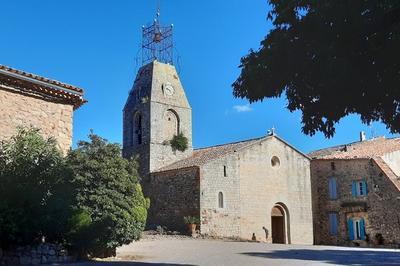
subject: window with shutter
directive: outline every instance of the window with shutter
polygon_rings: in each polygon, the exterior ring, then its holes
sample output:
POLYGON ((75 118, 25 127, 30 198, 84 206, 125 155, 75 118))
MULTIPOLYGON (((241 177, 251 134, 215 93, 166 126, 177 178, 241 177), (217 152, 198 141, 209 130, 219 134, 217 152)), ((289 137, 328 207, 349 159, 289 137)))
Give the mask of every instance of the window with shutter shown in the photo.
POLYGON ((364 180, 357 180, 352 182, 352 195, 355 197, 366 196, 368 193, 367 186, 367 182, 364 180))
POLYGON ((337 185, 336 178, 331 177, 328 182, 329 188, 329 197, 332 201, 333 200, 337 199, 337 185))
POLYGON ((330 235, 337 235, 338 231, 338 217, 337 213, 329 213, 329 231, 330 235))
POLYGON ((366 239, 365 220, 362 218, 352 218, 354 219, 349 218, 348 221, 348 226, 349 240, 364 240, 366 239))

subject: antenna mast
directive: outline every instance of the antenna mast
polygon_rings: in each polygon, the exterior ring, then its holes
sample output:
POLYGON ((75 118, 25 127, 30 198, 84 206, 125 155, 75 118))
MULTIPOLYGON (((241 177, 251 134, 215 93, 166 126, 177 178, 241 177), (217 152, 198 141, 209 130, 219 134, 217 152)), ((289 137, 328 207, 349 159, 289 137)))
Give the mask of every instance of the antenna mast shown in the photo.
POLYGON ((148 26, 142 26, 142 66, 155 60, 165 63, 169 64, 173 64, 173 25, 165 26, 161 25, 160 20, 160 0, 157 0, 157 9, 156 16, 152 24, 148 26))

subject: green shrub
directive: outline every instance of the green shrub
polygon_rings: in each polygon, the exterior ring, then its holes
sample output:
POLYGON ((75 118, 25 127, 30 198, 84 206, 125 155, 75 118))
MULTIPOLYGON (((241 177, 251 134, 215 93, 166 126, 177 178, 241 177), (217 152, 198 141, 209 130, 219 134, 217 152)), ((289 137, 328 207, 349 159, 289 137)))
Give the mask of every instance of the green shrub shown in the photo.
POLYGON ((40 242, 43 237, 52 242, 64 242, 64 236, 67 229, 67 223, 72 211, 71 205, 74 199, 71 186, 72 174, 56 144, 53 138, 45 139, 40 135, 40 131, 36 129, 24 129, 20 128, 14 137, 0 143, 0 232, 1 246, 6 247, 12 245, 26 245, 40 242))
POLYGON ((144 197, 140 186, 136 160, 122 158, 120 145, 108 143, 105 139, 93 134, 89 134, 90 142, 82 141, 78 143, 78 148, 69 153, 68 161, 74 172, 75 176, 73 182, 76 195, 76 209, 83 209, 91 217, 88 226, 71 234, 71 245, 77 247, 81 253, 85 252, 91 256, 105 256, 118 246, 129 243, 133 240, 138 240, 146 222, 149 203, 144 197), (87 240, 86 243, 80 242, 82 238, 87 240))
POLYGON ((199 224, 200 221, 198 217, 192 216, 185 216, 184 219, 184 223, 187 224, 199 224))
POLYGON ((187 150, 188 146, 188 139, 182 134, 184 133, 179 133, 178 135, 174 135, 174 136, 170 142, 170 144, 174 152, 175 151, 177 150, 182 152, 186 150, 187 150))

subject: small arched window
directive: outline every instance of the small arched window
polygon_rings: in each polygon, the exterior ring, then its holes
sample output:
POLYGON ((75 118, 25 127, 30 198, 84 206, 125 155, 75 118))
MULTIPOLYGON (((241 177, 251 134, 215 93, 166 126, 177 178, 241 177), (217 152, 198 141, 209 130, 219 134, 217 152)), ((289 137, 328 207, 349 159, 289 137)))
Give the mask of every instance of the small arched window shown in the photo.
POLYGON ((224 208, 224 197, 222 192, 219 192, 218 195, 218 207, 220 208, 224 208))
POLYGON ((134 116, 134 139, 136 140, 136 144, 142 144, 142 116, 138 111, 134 116))
POLYGON ((274 168, 279 168, 280 164, 280 161, 278 157, 277 156, 273 156, 271 159, 271 166, 274 168))

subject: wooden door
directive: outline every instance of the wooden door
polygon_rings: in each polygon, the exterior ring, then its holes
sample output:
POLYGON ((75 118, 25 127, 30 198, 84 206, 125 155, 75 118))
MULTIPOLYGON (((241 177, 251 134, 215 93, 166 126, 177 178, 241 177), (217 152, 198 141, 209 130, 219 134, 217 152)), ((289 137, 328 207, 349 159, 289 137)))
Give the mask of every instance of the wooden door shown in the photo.
POLYGON ((273 216, 271 217, 272 225, 272 243, 279 243, 284 244, 285 242, 284 222, 284 216, 273 216))

